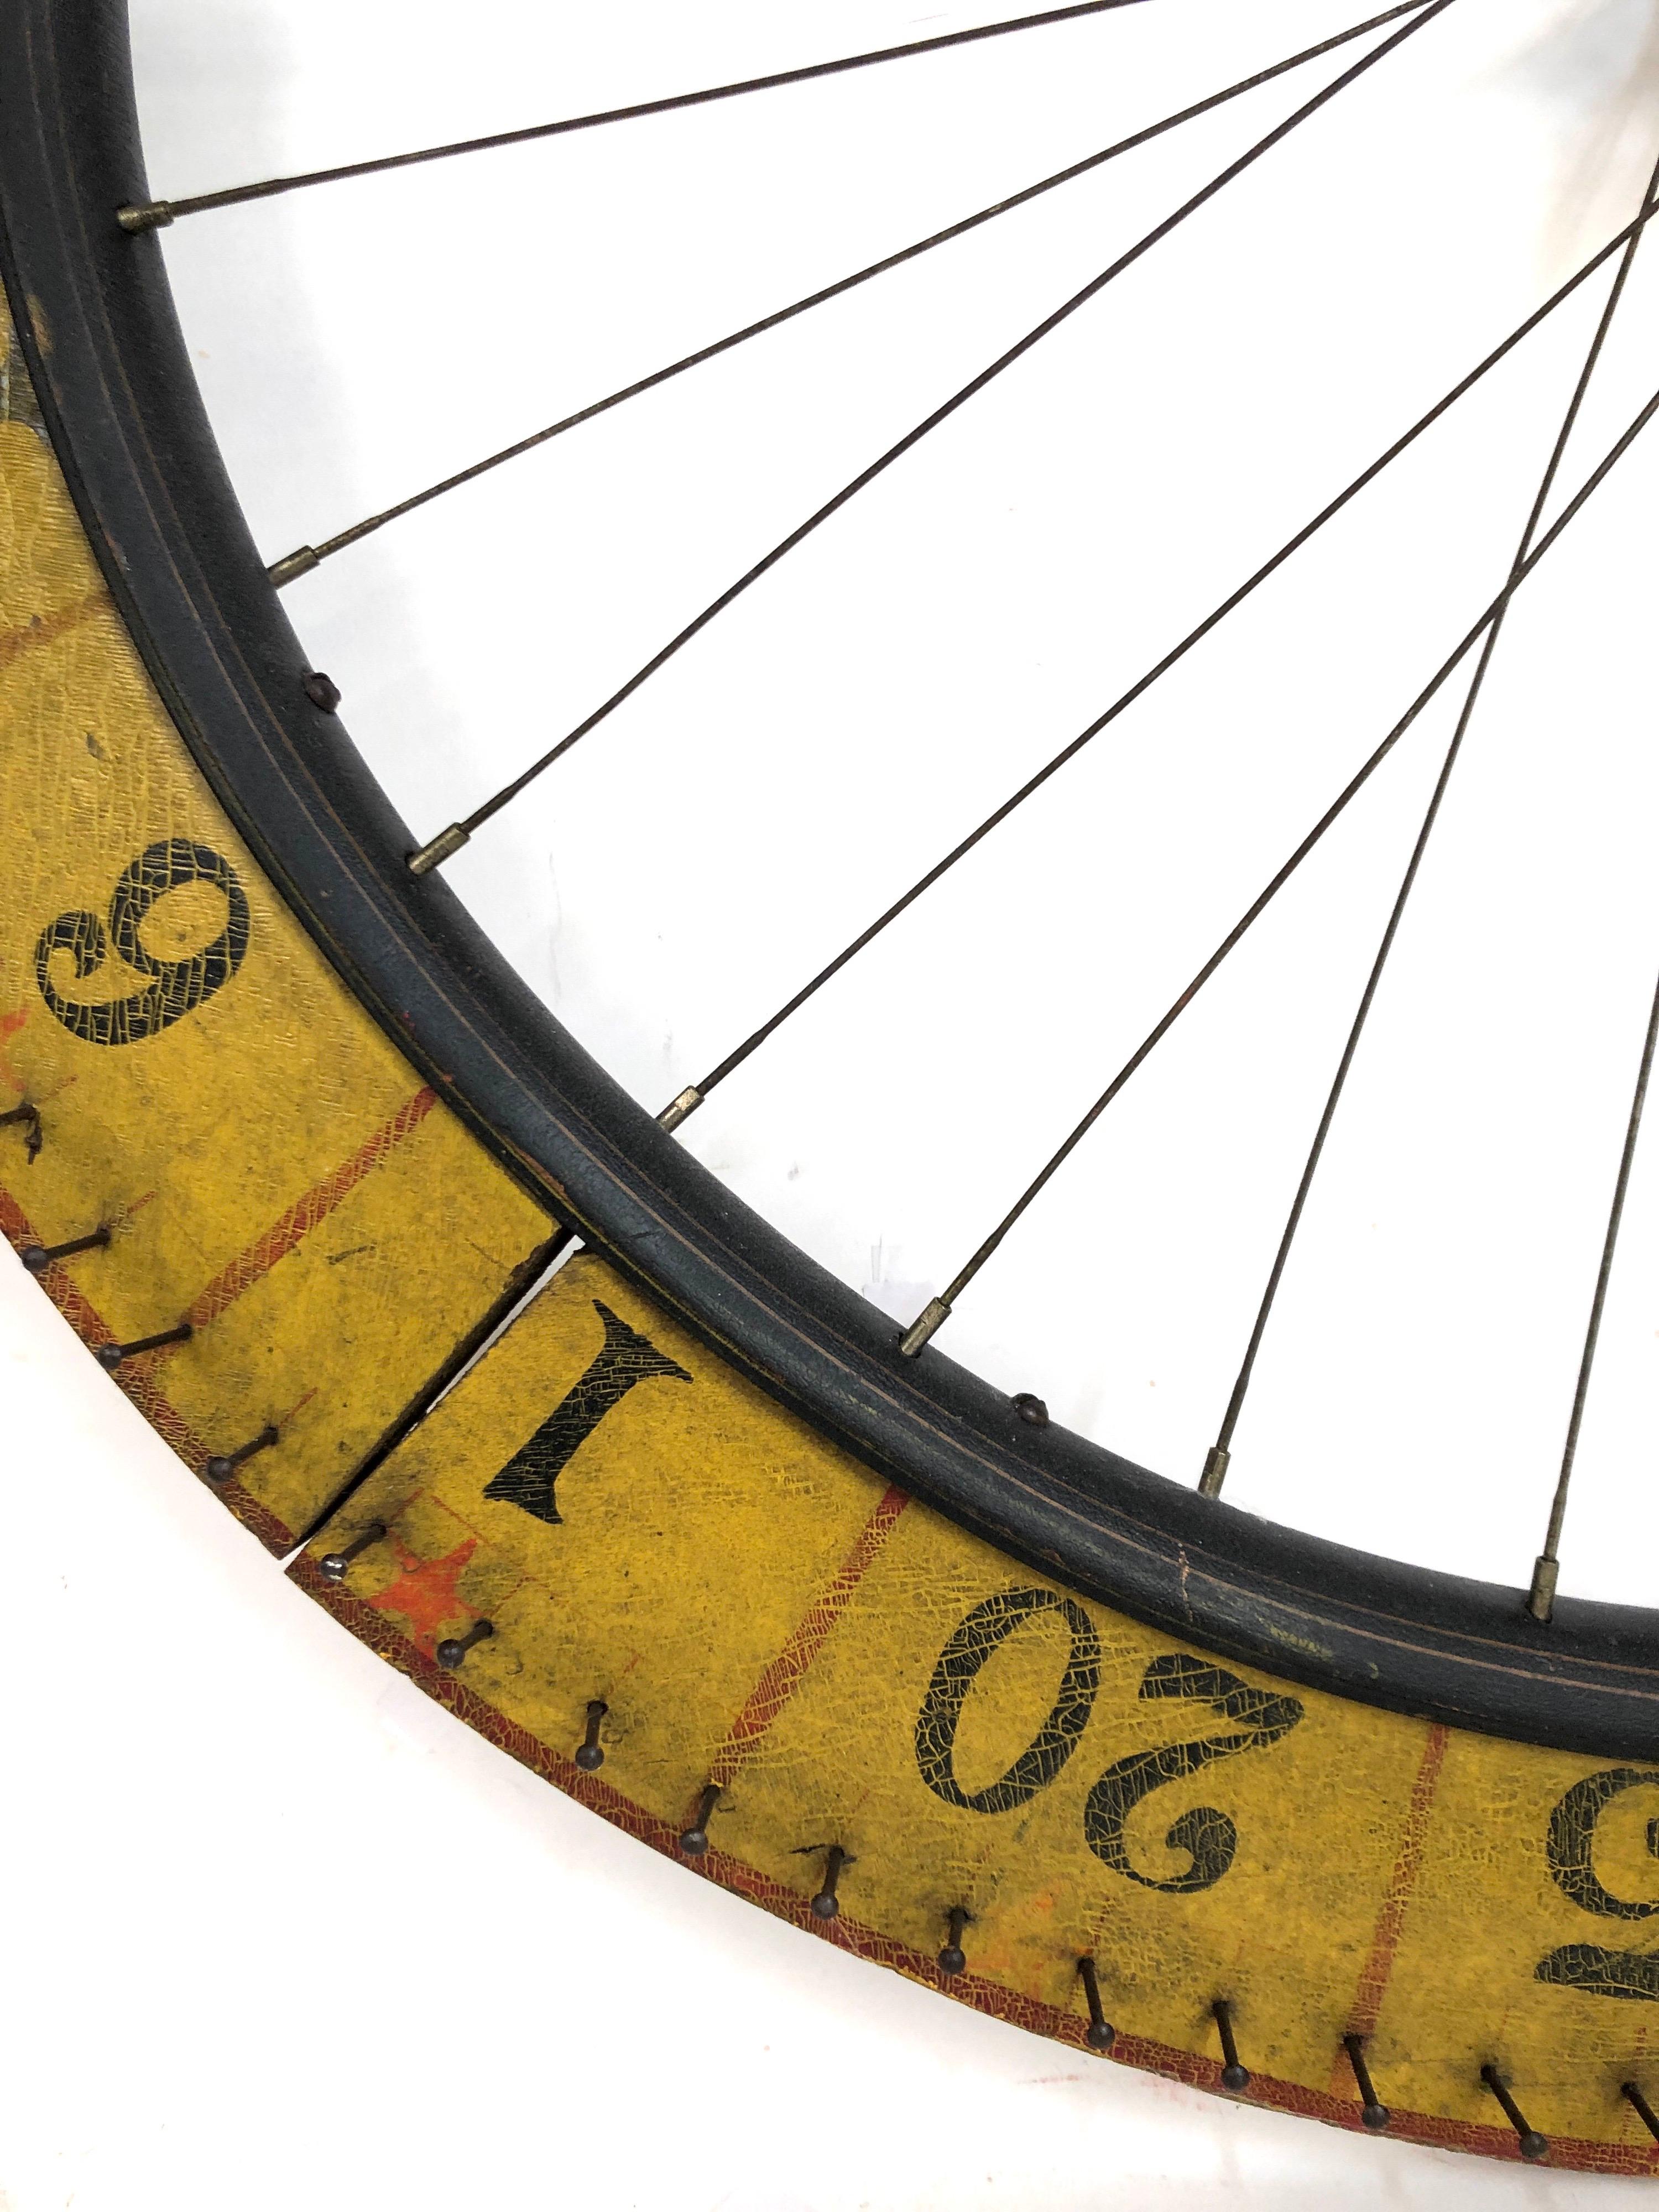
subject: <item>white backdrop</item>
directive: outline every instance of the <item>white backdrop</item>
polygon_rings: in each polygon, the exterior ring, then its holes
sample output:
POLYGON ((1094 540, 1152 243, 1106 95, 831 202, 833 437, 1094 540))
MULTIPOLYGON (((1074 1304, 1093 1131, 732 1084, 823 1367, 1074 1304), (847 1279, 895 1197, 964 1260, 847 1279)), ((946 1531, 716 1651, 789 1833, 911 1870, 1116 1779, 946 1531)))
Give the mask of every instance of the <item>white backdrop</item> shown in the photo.
MULTIPOLYGON (((1639 2185, 1503 2172, 1200 2099, 967 2014, 775 1924, 604 1829, 428 1706, 284 1584, 145 1430, 20 1271, 1 1267, 9 1487, 5 1617, 24 1691, 3 1721, 16 1814, 0 1837, 8 1899, 0 2185, 17 2207, 1355 2207, 1609 2204, 1639 2185)), ((1122 287, 902 468, 540 787, 451 871, 556 1010, 650 1104, 696 1078, 805 971, 1067 736, 1626 217, 1650 162, 1650 0, 1464 0, 1279 169, 1265 164, 1122 287)), ((1656 456, 1644 448, 1518 610, 1310 1217, 1240 1444, 1237 1501, 1327 1533, 1500 1579, 1524 1580, 1558 1453, 1583 1310, 1659 941, 1647 550, 1656 456)), ((166 236, 197 366, 268 555, 318 537, 548 417, 1342 24, 1328 0, 1182 0, 761 101, 180 224, 166 236)), ((1497 586, 1598 302, 1587 296, 1241 626, 687 1127, 687 1140, 854 1282, 915 1304, 939 1285, 1497 586)), ((343 556, 289 596, 314 658, 346 690, 346 719, 422 836, 565 727, 794 520, 1301 96, 1300 77, 343 556)), ((1431 777, 1447 716, 1381 778, 1361 820, 1127 1097, 953 1322, 951 1349, 1114 1444, 1189 1479, 1212 1431, 1320 1097, 1431 777)), ((986 6, 915 16, 893 0, 618 0, 595 23, 531 0, 140 0, 134 11, 153 184, 178 193, 992 20, 986 6)), ((1650 1419, 1659 1380, 1659 1184, 1634 1189, 1563 1585, 1647 1601, 1659 1532, 1650 1419)), ((1659 248, 1633 288, 1569 470, 1574 482, 1646 396, 1659 331, 1659 248)))

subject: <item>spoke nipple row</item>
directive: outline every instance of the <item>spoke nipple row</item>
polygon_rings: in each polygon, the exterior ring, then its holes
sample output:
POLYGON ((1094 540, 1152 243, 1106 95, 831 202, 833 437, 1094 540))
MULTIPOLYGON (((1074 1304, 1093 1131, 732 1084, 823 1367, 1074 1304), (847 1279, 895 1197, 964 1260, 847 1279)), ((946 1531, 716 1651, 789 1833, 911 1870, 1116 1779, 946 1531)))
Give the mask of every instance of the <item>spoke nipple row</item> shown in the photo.
POLYGON ((963 1931, 973 1917, 966 1908, 957 1905, 949 1911, 947 1942, 938 1954, 937 1962, 939 1971, 948 1977, 955 1977, 965 1971, 967 1962, 961 1942, 963 1931))
POLYGON ((1489 2063, 1480 2068, 1480 2079, 1498 2103, 1516 2134, 1521 2154, 1526 2160, 1534 2161, 1544 2159, 1549 2149, 1547 2138, 1530 2126, 1495 2065, 1489 2063))
POLYGON ((1632 2106, 1656 2142, 1659 2142, 1659 2118, 1638 2085, 1632 2081, 1626 2081, 1620 2085, 1620 2095, 1632 2106))
POLYGON ((1347 2033, 1342 2039, 1362 2100, 1361 2120, 1366 2128, 1379 2132, 1387 2129, 1391 2118, 1390 2112, 1377 2098, 1364 2055, 1365 2038, 1357 2033, 1347 2033))
POLYGON ((49 1247, 36 1245, 25 1248, 21 1255, 23 1266, 33 1276, 41 1276, 55 1262, 88 1250, 107 1247, 112 1238, 107 1226, 100 1226, 89 1234, 49 1247))
POLYGON ((190 1340, 195 1332, 189 1322, 182 1322, 173 1328, 122 1345, 108 1344, 99 1347, 94 1355, 100 1365, 112 1374, 128 1360, 142 1353, 190 1340))
POLYGON ((1547 1555, 1540 1555, 1535 1561, 1526 1608, 1529 1614, 1540 1622, 1547 1624, 1551 1621, 1559 1576, 1559 1560, 1547 1555))
POLYGON ((406 864, 410 872, 417 877, 424 876, 436 869, 459 852, 470 842, 470 832, 459 823, 449 826, 431 841, 408 856, 406 864))
POLYGON ((1219 1496, 1229 1468, 1231 1453, 1228 1448, 1218 1443, 1212 1447, 1207 1455, 1199 1484, 1199 1495, 1207 1498, 1214 1498, 1219 1496))
POLYGON ((436 1647, 435 1656, 440 1664, 449 1669, 458 1668, 472 1649, 495 1634, 494 1623, 487 1618, 479 1618, 462 1638, 442 1640, 436 1647))
POLYGON ((1106 2018, 1101 1998, 1096 1960, 1091 1955, 1084 1955, 1077 1960, 1077 1972, 1082 1982, 1091 2023, 1085 2032, 1085 2039, 1090 2048, 1103 2053, 1109 2051, 1115 2040, 1115 2029, 1106 2018))
POLYGON ((175 220, 172 204, 163 200, 148 204, 124 205, 117 210, 116 219, 120 228, 130 234, 139 234, 148 231, 169 226, 175 220))
POLYGON ((843 1868, 850 1863, 849 1856, 842 1846, 830 1846, 826 1855, 823 1888, 811 1900, 811 1910, 817 1918, 827 1921, 834 1919, 839 1916, 838 1885, 843 1868))
POLYGON ((1249 2071, 1240 2062, 1232 2020, 1232 2008, 1230 2000, 1218 1999, 1213 2002, 1211 2009, 1221 2041, 1224 2062, 1221 2075, 1222 2087, 1231 2092, 1239 2094, 1248 2087, 1251 2078, 1249 2071))
POLYGON ((1048 1409, 1044 1401, 1030 1393, 1019 1393, 1013 1396, 1011 1402, 1017 1415, 1024 1424, 1042 1430, 1049 1425, 1050 1418, 1048 1409))
POLYGON ((708 1849, 708 1824, 722 1794, 721 1785, 712 1781, 703 1786, 691 1825, 679 1836, 679 1847, 689 1856, 698 1857, 705 1854, 708 1849))
POLYGON ((599 1741, 600 1725, 609 1709, 605 1701, 596 1698, 589 1701, 586 1709, 585 1735, 574 1753, 574 1763, 582 1771, 596 1771, 604 1763, 605 1754, 599 1741))
POLYGON ((942 1298, 934 1297, 900 1340, 899 1351, 907 1358, 916 1358, 951 1314, 952 1307, 942 1298))
POLYGON ((24 1103, 0 1113, 0 1127, 20 1126, 25 1130, 26 1159, 31 1165, 40 1152, 43 1141, 43 1129, 39 1109, 32 1103, 24 1103))
POLYGON ((279 1431, 274 1424, 269 1424, 258 1435, 231 1453, 209 1457, 203 1470, 207 1480, 218 1485, 228 1481, 246 1462, 278 1443, 279 1431))
POLYGON ((314 547, 308 544, 299 547, 268 567, 266 574, 274 588, 279 589, 297 578, 315 569, 320 563, 320 556, 314 547))
POLYGON ((319 1571, 325 1578, 336 1584, 343 1581, 350 1565, 366 1551, 384 1540, 387 1534, 387 1526, 383 1521, 376 1520, 368 1524, 352 1541, 337 1551, 325 1555, 319 1562, 319 1571))
POLYGON ((704 1102, 704 1093, 695 1086, 687 1086, 656 1117, 659 1127, 666 1132, 673 1132, 704 1102))

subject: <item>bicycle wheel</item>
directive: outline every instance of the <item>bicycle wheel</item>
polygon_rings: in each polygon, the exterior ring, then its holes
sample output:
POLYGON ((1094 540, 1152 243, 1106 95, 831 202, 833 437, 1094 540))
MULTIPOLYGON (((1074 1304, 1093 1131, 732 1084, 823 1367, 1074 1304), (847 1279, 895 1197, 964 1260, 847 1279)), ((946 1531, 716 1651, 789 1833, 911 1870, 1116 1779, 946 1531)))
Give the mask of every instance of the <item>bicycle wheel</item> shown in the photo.
MULTIPOLYGON (((958 1285, 902 1328, 740 1203, 677 1138, 726 1065, 653 1116, 589 1058, 479 929, 441 873, 497 803, 422 843, 366 771, 277 598, 326 548, 261 561, 218 457, 173 311, 157 233, 188 208, 152 201, 143 167, 122 14, 106 0, 32 0, 5 27, 4 270, 16 337, 7 397, 7 820, 27 860, 2 893, 9 982, 7 1235, 95 1352, 189 1465, 343 1624, 494 1741, 630 1832, 809 1931, 1079 2047, 1358 2130, 1608 2171, 1649 2172, 1656 2133, 1639 2054, 1659 1966, 1617 1923, 1650 1917, 1659 1637, 1647 1609, 1557 1595, 1553 1528, 1529 1593, 1397 1563, 1257 1520, 1223 1498, 1230 1425, 1195 1491, 1149 1473, 955 1364, 934 1343, 958 1285)), ((1645 426, 1645 413, 1564 506, 1539 507, 1453 670, 1497 637, 1513 596, 1645 426)), ((1334 56, 1316 102, 1444 12, 1429 1, 1368 21, 1358 61, 1334 56)), ((1575 281, 1628 270, 1651 199, 1575 281)))

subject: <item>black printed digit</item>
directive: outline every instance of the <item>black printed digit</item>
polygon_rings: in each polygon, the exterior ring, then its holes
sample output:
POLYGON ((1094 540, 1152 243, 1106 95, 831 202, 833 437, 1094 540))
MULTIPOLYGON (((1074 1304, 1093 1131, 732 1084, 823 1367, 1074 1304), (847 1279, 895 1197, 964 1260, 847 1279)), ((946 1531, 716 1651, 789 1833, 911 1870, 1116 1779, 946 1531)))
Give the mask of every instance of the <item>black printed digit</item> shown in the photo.
POLYGON ((550 1525, 562 1522, 555 1498, 555 1482, 574 1453, 635 1384, 655 1376, 692 1382, 688 1373, 597 1299, 593 1305, 605 1328, 603 1346, 591 1364, 545 1421, 484 1488, 484 1497, 513 1504, 550 1525))
POLYGON ((55 1018, 76 1038, 98 1046, 128 1046, 157 1035, 200 1007, 233 977, 246 956, 250 933, 249 903, 234 870, 221 854, 186 839, 171 838, 152 844, 124 870, 111 895, 106 923, 91 911, 63 913, 42 933, 34 951, 35 975, 42 998, 55 1018), (224 929, 201 950, 182 960, 159 960, 142 943, 143 925, 155 905, 170 892, 194 883, 208 883, 223 894, 227 910, 224 929), (103 969, 112 948, 128 969, 148 979, 142 990, 103 1001, 82 1001, 61 995, 52 979, 53 956, 69 953, 76 981, 83 981, 103 969))
POLYGON ((1107 1866, 1139 1885, 1171 1893, 1189 1893, 1211 1887, 1230 1870, 1237 1848, 1237 1827, 1228 1814, 1212 1807, 1196 1807, 1181 1814, 1165 1835, 1168 1846, 1190 1855, 1187 1870, 1166 1879, 1141 1872, 1130 1860, 1124 1832, 1129 1813, 1153 1791, 1218 1761, 1277 1743, 1301 1722, 1304 1708, 1297 1700, 1252 1689, 1229 1672, 1184 1654, 1163 1655, 1150 1664, 1139 1688, 1140 1698, 1201 1700, 1237 1726, 1232 1733, 1168 1746, 1127 1757, 1106 1771, 1091 1790, 1084 1814, 1085 1840, 1107 1866))
POLYGON ((1087 1723, 1100 1683, 1101 1652, 1098 1636, 1088 1617, 1076 1602, 1038 1588, 999 1594, 975 1607, 944 1647, 920 1711, 915 1729, 915 1752, 921 1778, 934 1794, 953 1806, 987 1814, 1009 1811, 1030 1801, 1061 1771, 1087 1723), (1071 1651, 1054 1702, 1026 1748, 999 1779, 975 1792, 963 1791, 954 1771, 956 1735, 967 1697, 990 1655, 1026 1623, 1048 1613, 1057 1613, 1070 1632, 1071 1651))

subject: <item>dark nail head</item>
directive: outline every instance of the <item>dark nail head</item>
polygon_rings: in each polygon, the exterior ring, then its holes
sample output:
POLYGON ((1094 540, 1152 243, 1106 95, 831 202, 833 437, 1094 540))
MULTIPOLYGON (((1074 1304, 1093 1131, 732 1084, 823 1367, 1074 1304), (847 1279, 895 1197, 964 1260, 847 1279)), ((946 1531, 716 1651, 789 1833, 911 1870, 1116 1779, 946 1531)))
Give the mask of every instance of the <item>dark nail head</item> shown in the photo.
POLYGON ((1012 1402, 1019 1419, 1027 1425, 1041 1429, 1049 1425, 1050 1416, 1045 1401, 1030 1393, 1022 1393, 1014 1396, 1012 1402))
POLYGON ((332 714, 337 711, 343 696, 338 688, 326 673, 318 671, 308 672, 303 679, 303 688, 309 701, 324 714, 332 714))
POLYGON ((1085 2032, 1085 2039, 1089 2047, 1099 2052, 1108 2052, 1114 2045, 1115 2034, 1114 2027, 1103 2021, 1097 2024, 1091 2024, 1085 2032))
POLYGON ((44 1273, 51 1264, 50 1255, 45 1249, 38 1245, 26 1248, 21 1255, 23 1266, 27 1272, 37 1277, 44 1273))
POLYGON ((708 1840, 706 1832, 700 1828, 695 1826, 683 1833, 679 1838, 679 1848, 688 1856, 697 1857, 705 1854, 708 1848, 708 1840))
POLYGON ((1391 2115, 1387 2106, 1371 2102, 1362 2108, 1362 2122, 1367 2129, 1378 2132, 1385 2130, 1389 2124, 1391 2115))
POLYGON ((964 1953, 959 1946, 952 1944, 944 1948, 938 1955, 938 1965, 941 1973, 953 1977, 964 1972, 967 1963, 964 1953))
POLYGON ((230 1480, 235 1473, 235 1463, 231 1458, 222 1455, 215 1455, 207 1461, 204 1471, 207 1480, 213 1483, 221 1484, 230 1480))
POLYGON ((440 1664, 452 1669, 459 1667, 464 1660, 469 1646, 461 1640, 451 1638, 441 1641, 437 1644, 435 1655, 440 1664))
POLYGON ((603 1747, 597 1743, 590 1744, 585 1743, 578 1747, 574 1754, 574 1762, 580 1770, 592 1772, 598 1770, 604 1765, 605 1754, 603 1747))
POLYGON ((106 1371, 112 1373, 118 1370, 122 1364, 125 1356, 124 1348, 112 1343, 98 1348, 95 1356, 98 1363, 106 1371))
POLYGON ((1241 2064, 1232 2063, 1224 2067, 1221 2075, 1221 2082, 1224 2088, 1234 2093, 1241 2092, 1248 2087, 1251 2077, 1249 2070, 1241 2064))
MULTIPOLYGON (((319 1571, 324 1578, 337 1583, 343 1582, 349 1569, 349 1562, 342 1553, 335 1553, 323 1557, 319 1563, 319 1571)), ((439 1655, 442 1657, 442 1646, 439 1655)))
POLYGON ((811 1902, 811 1908, 815 1917, 826 1921, 838 1917, 840 1909, 837 1896, 824 1891, 814 1897, 811 1902))
POLYGON ((1518 2142, 1522 2157, 1530 2161, 1542 2160, 1547 2154, 1549 2147, 1547 2138, 1537 2130, 1529 2130, 1521 2135, 1518 2142))

